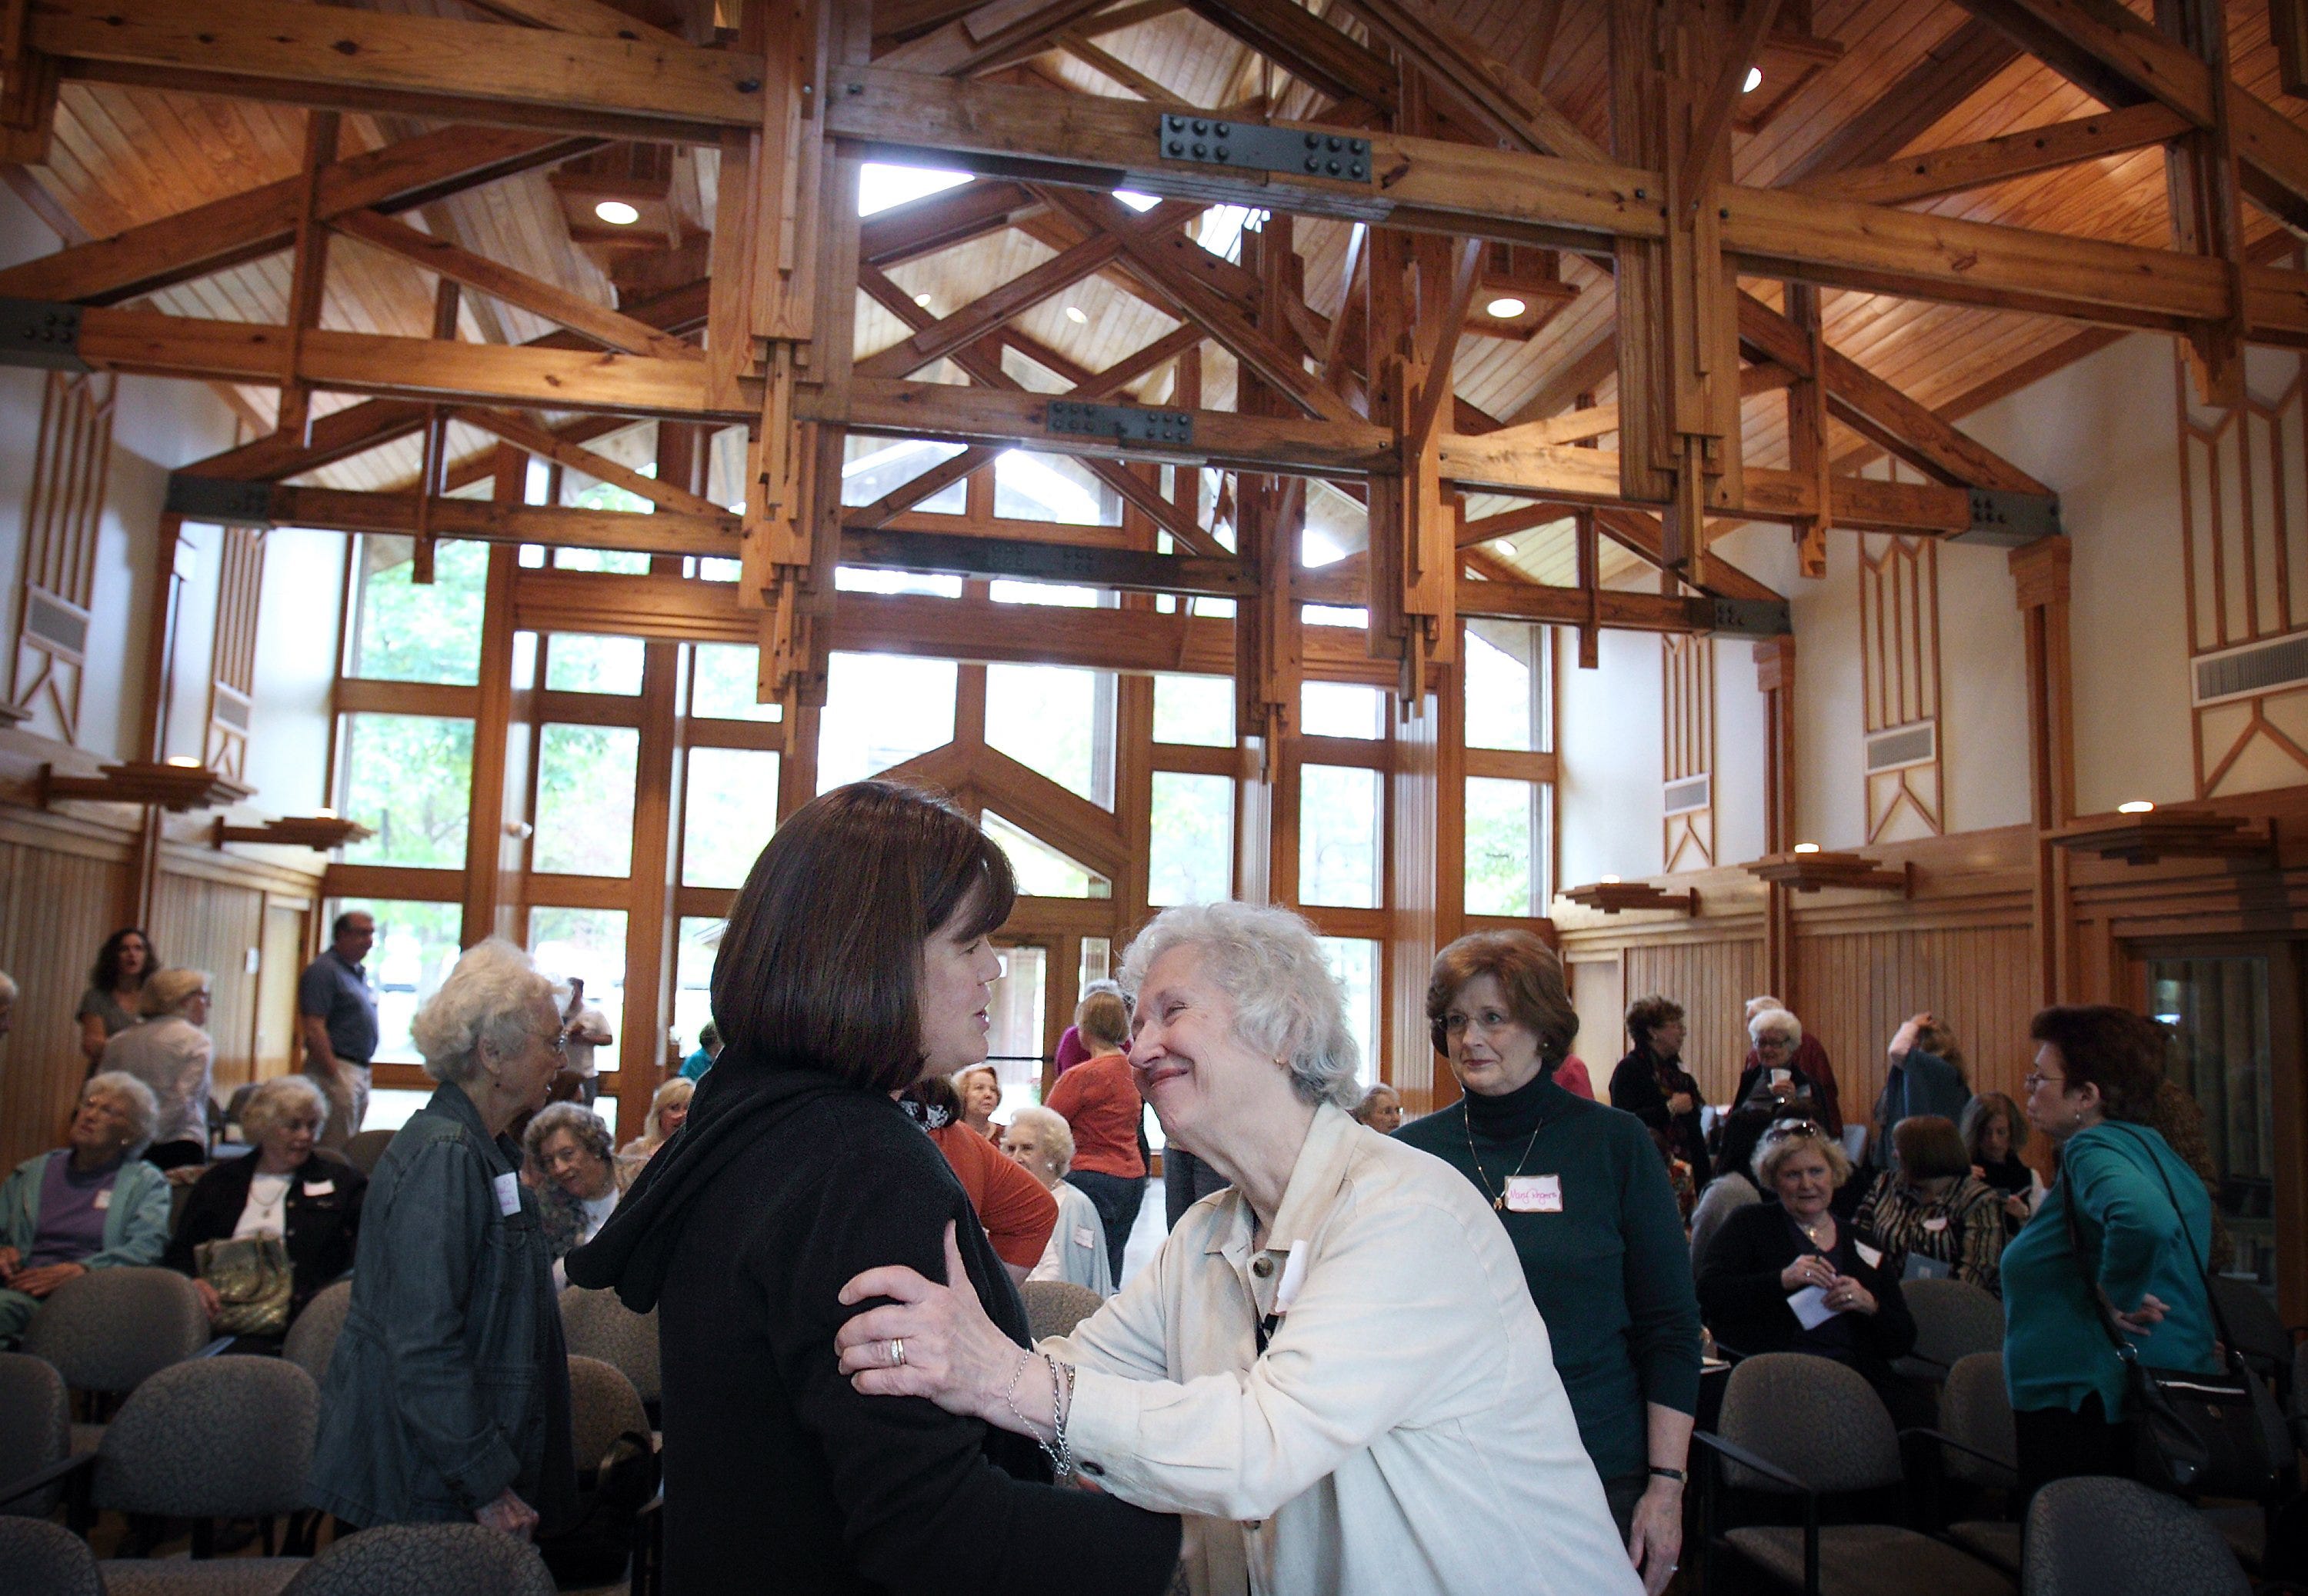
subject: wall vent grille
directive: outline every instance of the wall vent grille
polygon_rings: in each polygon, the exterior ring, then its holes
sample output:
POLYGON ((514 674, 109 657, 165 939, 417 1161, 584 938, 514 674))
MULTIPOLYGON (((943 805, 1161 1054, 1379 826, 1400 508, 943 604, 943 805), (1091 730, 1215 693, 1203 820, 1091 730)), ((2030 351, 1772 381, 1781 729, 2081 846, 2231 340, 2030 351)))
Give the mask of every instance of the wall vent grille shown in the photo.
POLYGON ((2308 632, 2295 634, 2200 657, 2192 662, 2193 703, 2199 707, 2308 682, 2308 632))
POLYGON ((1894 728, 1873 734, 1865 742, 1866 770, 1871 774, 1931 763, 1936 756, 1936 723, 1930 720, 1894 728))
POLYGON ((1672 816, 1701 811, 1709 807, 1710 801, 1710 778, 1706 773, 1668 784, 1664 788, 1665 814, 1672 816))

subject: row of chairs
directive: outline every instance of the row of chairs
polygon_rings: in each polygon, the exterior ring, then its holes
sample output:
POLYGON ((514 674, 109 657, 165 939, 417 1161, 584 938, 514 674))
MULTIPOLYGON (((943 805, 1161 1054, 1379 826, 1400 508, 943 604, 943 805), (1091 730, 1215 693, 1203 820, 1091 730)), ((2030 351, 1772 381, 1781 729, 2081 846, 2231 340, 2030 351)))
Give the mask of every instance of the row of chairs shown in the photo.
MULTIPOLYGON (((264 1559, 288 1566, 267 1568, 261 1576, 279 1582, 263 1587, 281 1596, 436 1596, 444 1592, 487 1592, 491 1596, 554 1596, 556 1584, 535 1546, 477 1524, 383 1526, 339 1540, 311 1560, 264 1559)), ((86 1542, 65 1529, 34 1518, 0 1519, 0 1590, 52 1596, 221 1596, 247 1587, 209 1577, 257 1559, 197 1565, 96 1558, 86 1542)))

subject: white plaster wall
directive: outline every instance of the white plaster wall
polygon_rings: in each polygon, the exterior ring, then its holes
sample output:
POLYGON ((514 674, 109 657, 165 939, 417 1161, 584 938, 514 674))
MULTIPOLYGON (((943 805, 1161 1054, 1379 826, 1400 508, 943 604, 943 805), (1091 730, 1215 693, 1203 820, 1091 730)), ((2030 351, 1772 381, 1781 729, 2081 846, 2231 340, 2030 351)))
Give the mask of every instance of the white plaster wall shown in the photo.
POLYGON ((1765 851, 1765 759, 1767 731, 1763 696, 1757 688, 1753 639, 1724 636, 1715 640, 1716 741, 1713 789, 1717 865, 1736 864, 1758 857, 1765 851))
POLYGON ((263 587, 259 620, 246 779, 257 790, 252 803, 271 814, 309 814, 328 803, 328 753, 344 564, 349 538, 339 533, 280 528, 265 535, 263 587))
POLYGON ((1560 683, 1555 741, 1561 759, 1557 811, 1561 837, 1561 884, 1580 885, 1613 873, 1632 880, 1662 870, 1661 656, 1658 639, 1652 634, 1606 631, 1601 634, 1598 670, 1578 668, 1576 633, 1558 628, 1554 632, 1560 683))

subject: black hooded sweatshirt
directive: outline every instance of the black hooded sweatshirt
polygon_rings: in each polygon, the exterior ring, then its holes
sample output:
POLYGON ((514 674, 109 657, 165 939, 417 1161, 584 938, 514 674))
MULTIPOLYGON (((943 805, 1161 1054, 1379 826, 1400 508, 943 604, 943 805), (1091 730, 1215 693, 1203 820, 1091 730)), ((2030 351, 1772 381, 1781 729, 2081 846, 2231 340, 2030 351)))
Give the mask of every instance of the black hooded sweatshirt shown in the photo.
POLYGON ((944 1412, 925 1399, 860 1396, 837 1368, 835 1333, 854 1312, 836 1294, 859 1271, 898 1263, 942 1281, 945 1225, 952 1220, 964 1266, 989 1317, 1022 1345, 1028 1337, 1023 1306, 943 1156, 896 1103, 820 1073, 771 1066, 730 1049, 702 1083, 685 1126, 659 1151, 599 1236, 565 1260, 573 1283, 615 1289, 634 1310, 660 1309, 666 1590, 673 1596, 729 1592, 937 1592, 941 1595, 1167 1592, 1178 1556, 1180 1523, 1105 1496, 1057 1486, 1033 1441, 944 1412))

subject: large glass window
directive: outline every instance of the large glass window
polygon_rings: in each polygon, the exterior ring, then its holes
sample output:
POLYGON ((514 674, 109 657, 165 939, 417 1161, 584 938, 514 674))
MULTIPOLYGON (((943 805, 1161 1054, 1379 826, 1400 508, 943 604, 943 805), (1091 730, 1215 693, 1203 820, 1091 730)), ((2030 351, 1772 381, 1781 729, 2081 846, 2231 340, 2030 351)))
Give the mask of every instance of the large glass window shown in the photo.
POLYGON ((986 735, 988 744, 1081 796, 1111 810, 1114 804, 1113 737, 1115 682, 1112 673, 1055 666, 995 664, 986 667, 986 735))
MULTIPOLYGON (((847 439, 842 485, 842 504, 848 506, 870 505, 945 460, 965 451, 962 444, 926 440, 891 440, 853 434, 847 439)), ((919 511, 959 515, 967 513, 967 478, 953 481, 910 508, 919 511)))
POLYGON ((758 648, 753 645, 701 644, 694 646, 692 670, 691 713, 695 716, 767 722, 779 720, 782 713, 779 704, 758 702, 758 648))
POLYGON ((461 904, 349 897, 327 902, 324 912, 330 923, 340 914, 361 911, 375 917, 378 938, 366 962, 377 998, 379 1036, 375 1060, 400 1063, 422 1062, 409 1035, 409 1025, 418 1008, 437 991, 460 956, 461 904))
POLYGON ((641 691, 645 657, 645 642, 640 638, 554 633, 547 643, 547 662, 546 685, 549 690, 637 696, 641 691))
POLYGON ((1365 939, 1320 938, 1321 948, 1332 973, 1344 988, 1347 1026, 1359 1052, 1359 1079, 1366 1086, 1379 1080, 1379 944, 1365 939))
POLYGON ((1465 821, 1466 850, 1466 909, 1469 914, 1522 916, 1538 914, 1544 899, 1540 849, 1535 845, 1543 833, 1544 785, 1534 782, 1470 777, 1466 783, 1465 821))
POLYGON ((1374 769, 1308 764, 1301 767, 1299 900, 1305 904, 1354 907, 1380 906, 1380 859, 1381 774, 1374 769))
POLYGON ((821 718, 818 787, 821 793, 874 775, 952 741, 958 667, 953 662, 885 655, 835 653, 831 656, 827 703, 821 718))
POLYGON ((1046 1034, 1046 1011, 1049 970, 1046 950, 1039 945, 1025 944, 1000 948, 1002 972, 994 983, 989 1007, 988 1061, 995 1070, 1003 1093, 996 1116, 1005 1120, 1017 1109, 1038 1102, 1046 1034))
POLYGON ((1235 685, 1231 678, 1193 675, 1158 674, 1154 680, 1154 740, 1158 742, 1226 747, 1234 744, 1235 685))
POLYGON ((1120 495, 1077 459, 1014 449, 1002 451, 995 460, 995 514, 999 518, 1085 526, 1119 526, 1123 518, 1120 495))
POLYGON ((685 1059, 700 1045, 699 1033, 711 1018, 710 981, 724 922, 716 917, 685 916, 679 920, 672 1026, 680 1055, 685 1059))
MULTIPOLYGON (((626 957, 627 916, 624 911, 537 906, 530 914, 530 946, 539 969, 557 982, 574 978, 584 980, 584 1004, 600 1010, 616 1041, 596 1049, 596 1074, 606 1075, 617 1069, 622 1049, 627 1041, 623 1033, 622 1005, 626 957)), ((643 1038, 637 1055, 646 1062, 655 1051, 643 1038)), ((568 993, 558 993, 555 1003, 566 1008, 568 993)))
POLYGON ((1105 899, 1111 897, 1111 881, 990 811, 981 816, 985 831, 1003 851, 1011 862, 1021 895, 1038 897, 1105 899))
POLYGON ((1546 743, 1544 630, 1526 623, 1474 620, 1466 624, 1466 741, 1468 746, 1514 751, 1545 751, 1546 743))
POLYGON ((1231 892, 1233 781, 1225 777, 1156 770, 1151 776, 1150 871, 1150 901, 1156 905, 1211 902, 1229 897, 1231 892))
POLYGON ((445 541, 436 544, 435 581, 429 588, 413 584, 412 539, 366 535, 357 540, 356 557, 359 563, 359 598, 349 656, 349 674, 357 678, 462 685, 477 684, 487 561, 487 545, 466 541, 445 541))
POLYGON ((339 806, 345 817, 375 829, 373 838, 348 845, 344 857, 351 862, 462 869, 465 862, 473 744, 473 722, 464 719, 361 713, 343 716, 343 792, 339 806))
POLYGON ((1385 695, 1379 688, 1363 685, 1324 682, 1307 682, 1303 686, 1302 730, 1306 734, 1374 740, 1383 737, 1385 695))
POLYGON ((634 728, 551 723, 542 728, 539 745, 538 785, 531 868, 538 872, 620 877, 630 873, 639 734, 634 728))
POLYGON ((755 860, 775 828, 779 785, 779 756, 773 751, 701 747, 692 749, 686 758, 681 880, 685 886, 730 888, 742 886, 755 860))

